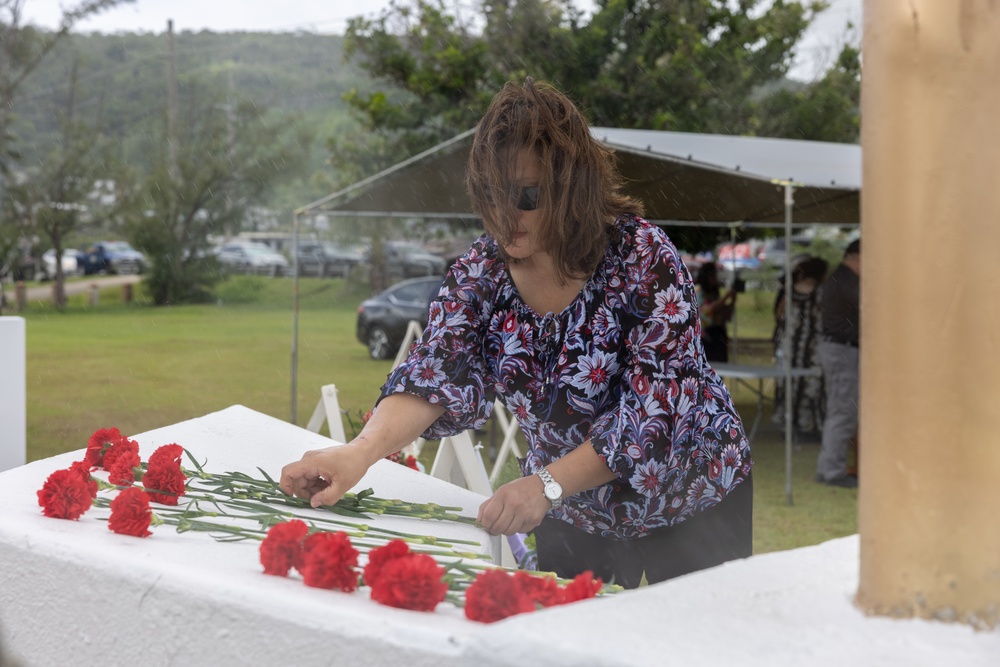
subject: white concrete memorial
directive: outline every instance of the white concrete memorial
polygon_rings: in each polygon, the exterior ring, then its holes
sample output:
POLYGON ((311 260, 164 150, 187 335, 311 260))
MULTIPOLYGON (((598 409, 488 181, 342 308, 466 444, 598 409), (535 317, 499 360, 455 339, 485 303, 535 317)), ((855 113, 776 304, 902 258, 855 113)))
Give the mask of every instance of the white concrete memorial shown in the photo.
MULTIPOLYGON (((27 666, 137 664, 145 665, 373 665, 447 667, 453 665, 818 665, 873 664, 897 666, 960 664, 964 667, 994 667, 1000 652, 1000 633, 925 621, 865 617, 851 604, 858 577, 858 539, 854 536, 803 549, 759 556, 639 590, 521 615, 488 626, 467 620, 459 608, 443 602, 433 614, 398 610, 371 602, 364 588, 350 594, 304 587, 299 579, 264 576, 258 560, 258 541, 219 543, 203 532, 177 533, 172 526, 155 526, 151 537, 140 539, 111 533, 94 507, 77 522, 43 517, 35 495, 50 473, 84 457, 79 450, 0 473, 0 626, 3 649, 27 666)), ((217 413, 137 435, 143 461, 157 446, 176 442, 195 454, 210 472, 240 471, 259 477, 258 465, 272 476, 306 450, 330 445, 328 439, 238 405, 217 413)), ((377 496, 458 506, 473 517, 483 496, 387 461, 377 464, 356 488, 372 488, 377 496)), ((474 539, 495 559, 499 541, 471 525, 381 517, 370 523, 441 537, 474 539)), ((110 424, 82 426, 81 439, 95 429, 110 424)))
POLYGON ((26 333, 25 320, 21 317, 5 316, 0 318, 0 472, 23 465, 26 461, 26 333))

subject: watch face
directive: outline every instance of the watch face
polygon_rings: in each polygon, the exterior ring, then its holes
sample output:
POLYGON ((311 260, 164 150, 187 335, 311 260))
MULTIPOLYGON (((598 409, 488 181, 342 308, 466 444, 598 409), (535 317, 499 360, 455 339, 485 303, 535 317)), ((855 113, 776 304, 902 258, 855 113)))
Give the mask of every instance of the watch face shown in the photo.
POLYGON ((544 493, 546 497, 550 500, 555 500, 560 498, 562 494, 562 490, 560 485, 556 482, 552 482, 544 485, 544 493))

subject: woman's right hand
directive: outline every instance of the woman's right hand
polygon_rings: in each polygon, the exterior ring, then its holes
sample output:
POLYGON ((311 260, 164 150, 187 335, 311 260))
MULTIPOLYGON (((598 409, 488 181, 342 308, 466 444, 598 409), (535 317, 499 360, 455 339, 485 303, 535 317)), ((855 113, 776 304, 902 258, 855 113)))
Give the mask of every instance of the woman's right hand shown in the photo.
POLYGON ((402 393, 389 396, 383 399, 357 437, 347 444, 306 452, 300 460, 282 467, 279 486, 287 494, 309 499, 312 506, 332 505, 360 481, 371 466, 384 457, 397 452, 423 432, 444 413, 444 408, 417 396, 402 393))
POLYGON ((307 451, 299 461, 287 465, 282 468, 279 486, 285 493, 301 498, 309 499, 312 507, 334 504, 359 482, 373 463, 368 455, 357 445, 353 443, 317 450, 307 451))

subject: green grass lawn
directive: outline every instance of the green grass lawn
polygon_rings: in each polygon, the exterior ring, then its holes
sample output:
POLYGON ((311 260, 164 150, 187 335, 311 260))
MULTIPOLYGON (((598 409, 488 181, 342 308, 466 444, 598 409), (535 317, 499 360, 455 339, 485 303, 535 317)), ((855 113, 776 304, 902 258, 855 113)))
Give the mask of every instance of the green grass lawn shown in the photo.
MULTIPOLYGON (((122 304, 120 287, 103 291, 97 307, 88 307, 86 295, 72 296, 64 312, 34 302, 23 315, 27 322, 28 459, 34 460, 85 447, 88 436, 98 428, 116 426, 126 433, 138 433, 200 416, 238 403, 283 420, 291 419, 292 280, 240 277, 219 287, 220 304, 153 308, 143 298, 141 288, 133 304, 122 304)), ((340 402, 352 422, 373 404, 392 362, 371 361, 364 346, 354 339, 356 309, 367 288, 337 279, 301 279, 300 284, 297 411, 296 423, 304 427, 320 397, 320 386, 336 383, 340 402)), ((753 445, 755 461, 755 551, 759 553, 807 545, 856 532, 856 491, 818 485, 812 481, 818 445, 800 445, 794 451, 794 506, 785 504, 784 439, 765 413, 753 445)), ((737 335, 758 339, 770 336, 770 294, 745 294, 738 303, 737 335)), ((734 387, 736 406, 749 422, 757 402, 749 390, 734 387)), ((428 469, 436 447, 429 445, 421 457, 428 469)), ((771 363, 761 355, 740 362, 771 363)), ((512 466, 504 473, 508 479, 517 473, 512 466)))

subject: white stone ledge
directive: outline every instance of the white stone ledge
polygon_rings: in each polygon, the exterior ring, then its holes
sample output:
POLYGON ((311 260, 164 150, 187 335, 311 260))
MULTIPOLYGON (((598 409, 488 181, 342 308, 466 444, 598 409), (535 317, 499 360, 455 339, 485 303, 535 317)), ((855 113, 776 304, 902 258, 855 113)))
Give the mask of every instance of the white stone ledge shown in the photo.
MULTIPOLYGON (((51 472, 83 456, 79 451, 0 473, 0 621, 4 647, 27 666, 56 665, 291 665, 482 666, 703 665, 935 666, 996 667, 1000 653, 1000 632, 976 632, 966 626, 866 617, 851 604, 858 580, 858 537, 853 536, 798 550, 758 556, 640 590, 519 616, 489 626, 467 621, 459 609, 444 603, 433 615, 392 609, 370 601, 364 589, 352 595, 306 588, 300 580, 264 576, 257 560, 257 542, 217 544, 206 533, 176 533, 170 525, 154 528, 154 536, 144 540, 111 534, 92 511, 76 522, 46 519, 37 505, 35 493, 51 472)), ((175 441, 207 460, 206 470, 254 472, 258 464, 274 477, 283 465, 310 449, 330 444, 325 438, 237 405, 217 413, 136 436, 144 461, 156 446, 175 441)), ((377 495, 463 506, 472 515, 483 497, 386 461, 376 466, 358 487, 372 486, 377 495)), ((472 536, 492 550, 497 542, 476 527, 380 518, 379 525, 423 525, 444 536, 472 536)))

